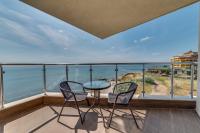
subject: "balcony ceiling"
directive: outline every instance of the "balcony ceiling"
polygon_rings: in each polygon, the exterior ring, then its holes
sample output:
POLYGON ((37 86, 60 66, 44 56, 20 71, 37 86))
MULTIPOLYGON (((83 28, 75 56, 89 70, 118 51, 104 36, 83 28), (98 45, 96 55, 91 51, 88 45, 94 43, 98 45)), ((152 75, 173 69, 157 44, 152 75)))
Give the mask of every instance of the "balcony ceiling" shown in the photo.
POLYGON ((21 0, 24 2, 34 7, 60 19, 77 27, 98 37, 102 39, 118 33, 124 31, 128 29, 144 23, 151 20, 191 4, 200 0, 21 0))

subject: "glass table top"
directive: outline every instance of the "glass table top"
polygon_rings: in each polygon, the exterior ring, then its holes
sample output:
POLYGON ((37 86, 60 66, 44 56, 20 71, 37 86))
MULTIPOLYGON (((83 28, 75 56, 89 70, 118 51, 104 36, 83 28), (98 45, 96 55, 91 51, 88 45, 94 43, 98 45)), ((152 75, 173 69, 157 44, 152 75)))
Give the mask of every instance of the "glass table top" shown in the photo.
POLYGON ((110 82, 101 80, 96 80, 98 81, 94 81, 88 82, 83 84, 83 87, 86 89, 95 90, 99 90, 109 88, 111 86, 110 82))

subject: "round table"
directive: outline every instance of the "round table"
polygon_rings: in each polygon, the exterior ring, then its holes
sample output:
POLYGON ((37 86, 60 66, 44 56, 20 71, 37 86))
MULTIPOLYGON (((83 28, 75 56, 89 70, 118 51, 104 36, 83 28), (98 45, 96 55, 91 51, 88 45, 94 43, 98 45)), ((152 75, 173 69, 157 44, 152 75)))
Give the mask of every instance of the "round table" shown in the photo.
POLYGON ((104 119, 106 118, 104 118, 99 102, 100 104, 100 92, 101 90, 109 88, 111 86, 110 82, 102 80, 97 80, 95 81, 91 81, 83 84, 84 89, 90 90, 94 91, 94 101, 90 108, 91 109, 94 111, 98 113, 101 115, 103 119, 104 127, 105 127, 107 128, 105 124, 105 120, 104 119), (100 114, 98 111, 98 110, 95 111, 94 106, 95 108, 95 105, 99 108, 100 112, 100 114), (97 103, 96 101, 97 98, 97 103))
POLYGON ((101 90, 109 88, 111 86, 110 82, 102 80, 98 80, 94 81, 91 81, 83 84, 83 86, 85 89, 94 91, 94 97, 98 98, 99 100, 100 96, 100 92, 101 90))

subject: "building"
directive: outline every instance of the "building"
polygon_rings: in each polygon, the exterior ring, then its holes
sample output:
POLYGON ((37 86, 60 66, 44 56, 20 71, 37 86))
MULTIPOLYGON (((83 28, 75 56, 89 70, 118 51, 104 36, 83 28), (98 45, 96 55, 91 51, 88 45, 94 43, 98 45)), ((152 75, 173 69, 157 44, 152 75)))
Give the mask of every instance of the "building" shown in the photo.
MULTIPOLYGON (((147 75, 145 67, 151 63, 131 63, 118 57, 118 60, 122 63, 107 63, 112 68, 110 77, 115 77, 116 83, 122 84, 118 81, 118 77, 123 70, 121 66, 131 66, 131 71, 136 65, 143 66, 139 71, 142 75, 139 80, 138 88, 137 92, 142 96, 131 99, 137 89, 130 89, 133 87, 137 87, 137 85, 131 85, 126 92, 113 91, 114 93, 101 93, 102 89, 105 89, 105 84, 108 88, 111 83, 102 83, 107 81, 101 81, 97 84, 92 84, 94 76, 94 66, 104 66, 106 63, 94 63, 81 64, 78 60, 73 60, 78 64, 58 63, 62 68, 62 73, 64 76, 64 80, 72 80, 77 81, 75 77, 76 73, 70 69, 79 66, 84 67, 84 72, 87 76, 79 74, 78 78, 87 77, 87 81, 88 89, 92 89, 96 93, 85 92, 84 86, 80 83, 73 85, 76 89, 70 89, 70 85, 66 84, 61 86, 66 86, 67 89, 62 89, 64 96, 58 91, 52 91, 49 87, 49 83, 60 84, 61 78, 60 72, 56 71, 56 77, 53 71, 48 70, 56 70, 47 68, 56 67, 57 58, 48 56, 54 60, 53 64, 47 64, 48 59, 40 64, 22 63, 17 64, 1 63, 0 68, 0 133, 15 133, 38 132, 36 133, 73 132, 79 133, 81 132, 106 133, 110 132, 129 133, 135 132, 144 133, 155 133, 159 132, 166 133, 199 133, 200 129, 200 78, 198 78, 197 85, 191 80, 191 86, 186 85, 184 80, 177 83, 173 74, 167 81, 167 91, 162 85, 157 85, 148 92, 145 81, 145 77, 152 75, 147 75), (12 73, 17 76, 8 78, 8 72, 4 73, 5 67, 13 67, 20 67, 28 73, 22 73, 19 69, 15 69, 18 74, 12 73), (11 93, 7 93, 9 89, 5 87, 11 85, 14 81, 22 86, 18 87, 14 86, 11 93), (158 88, 167 95, 161 95, 156 93, 152 95, 151 90, 156 92, 158 88), (33 66, 39 67, 38 72, 34 71, 33 75, 29 74, 33 66), (31 91, 32 84, 36 84, 40 86, 31 91), (8 103, 6 99, 8 95, 12 98, 8 103), (120 101, 124 101, 122 105, 116 106, 120 101), (89 99, 82 102, 83 97, 89 99), (24 82, 20 79, 30 79, 24 82), (82 92, 77 91, 81 86, 82 92), (111 127, 107 126, 112 120, 111 127), (177 94, 177 90, 184 92, 177 94), (138 120, 139 129, 136 124, 138 120), (114 100, 115 103, 108 103, 114 100), (183 86, 188 89, 182 89, 183 86), (128 101, 130 105, 126 106, 128 101), (111 119, 114 114, 114 120, 111 119), (70 77, 70 73, 74 76, 70 77), (28 95, 24 95, 26 91, 28 95), (84 92, 84 96, 80 94, 84 92), (79 110, 79 102, 81 108, 79 110), (61 113, 63 115, 60 120, 61 113), (82 120, 82 117, 87 119, 82 120), (86 117, 83 116, 88 113, 86 117), (36 79, 35 83, 33 78, 36 79), (114 113, 115 108, 117 109, 114 113)), ((187 6, 191 5, 198 1, 199 8, 199 0, 117 0, 48 0, 21 0, 16 2, 22 6, 20 12, 15 12, 18 7, 13 3, 17 0, 9 0, 1 0, 0 4, 1 8, 8 10, 4 14, 0 13, 7 18, 2 17, 1 20, 8 19, 10 23, 7 24, 12 31, 19 34, 13 41, 21 39, 25 43, 24 38, 30 37, 34 44, 37 42, 33 37, 41 37, 35 31, 32 37, 28 28, 25 28, 19 24, 25 24, 32 21, 38 17, 42 18, 48 23, 46 13, 64 21, 61 24, 65 22, 75 26, 80 29, 82 33, 87 32, 103 39, 110 36, 144 23, 187 6), (6 3, 12 5, 11 8, 3 7, 6 3), (25 21, 20 20, 20 23, 14 21, 21 18, 25 18, 25 21), (8 15, 9 13, 15 14, 17 19, 8 15), (30 11, 36 14, 40 14, 40 16, 31 15, 30 11), (30 5, 20 3, 24 1, 30 5), (45 11, 41 14, 39 10, 45 11), (36 9, 31 10, 34 6, 36 9), (27 15, 22 14, 24 11, 27 15)), ((53 31, 57 32, 59 27, 54 18, 51 18, 54 30, 49 30, 48 27, 44 27, 47 33, 51 35, 49 39, 54 43, 54 40, 50 39, 56 37, 53 31)), ((71 41, 72 37, 81 36, 81 34, 73 34, 67 38, 66 42, 59 34, 58 38, 62 43, 67 43, 71 41)), ((152 29, 146 29, 153 33, 159 31, 158 27, 153 26, 152 29)), ((6 40, 11 38, 5 34, 7 32, 1 32, 1 36, 5 37, 6 40)), ((163 81, 160 75, 156 75, 159 82, 163 81)), ((85 52, 81 44, 78 50, 85 52)), ((164 21, 175 25, 174 21, 164 21)), ((119 39, 123 41, 128 41, 125 37, 119 39)), ((59 54, 56 48, 52 53, 59 54)), ((187 21, 182 21, 179 25, 187 23, 187 21)), ((1 22, 0 27, 6 29, 1 22)), ((198 70, 200 70, 200 62, 198 62, 198 70)), ((113 48, 110 43, 107 48, 113 48)), ((30 56, 27 51, 26 59, 30 56)), ((51 46, 46 43, 45 48, 51 46)), ((78 51, 74 53, 80 57, 78 51)), ((161 48, 164 44, 159 43, 161 48)), ((79 42, 84 44, 85 40, 79 42)), ((37 27, 41 26, 36 22, 37 27)), ((8 60, 5 55, 4 60, 8 60)), ((198 53, 200 53, 200 42, 199 49, 198 53)), ((39 50, 38 47, 32 47, 39 50)), ((47 26, 44 22, 42 25, 47 26)), ((12 59, 17 62, 16 58, 12 59)), ((12 43, 12 40, 7 41, 12 43)), ((104 68, 102 73, 105 73, 104 68)), ((189 32, 185 30, 182 32, 189 32)), ((195 16, 200 17, 200 15, 195 16)))
POLYGON ((176 63, 178 64, 174 64, 174 68, 179 69, 179 68, 183 69, 181 68, 185 69, 190 68, 190 66, 192 65, 186 63, 186 62, 197 62, 198 58, 198 52, 197 52, 190 51, 186 52, 179 56, 174 56, 171 58, 171 62, 176 63), (185 62, 185 63, 187 64, 182 64, 185 62))

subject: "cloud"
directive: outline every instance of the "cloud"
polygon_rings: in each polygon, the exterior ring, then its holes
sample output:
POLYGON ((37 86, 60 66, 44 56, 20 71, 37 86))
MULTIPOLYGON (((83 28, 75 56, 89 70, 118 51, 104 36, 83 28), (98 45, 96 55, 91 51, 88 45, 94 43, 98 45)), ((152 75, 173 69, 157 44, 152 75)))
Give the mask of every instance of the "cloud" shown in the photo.
POLYGON ((59 30, 51 27, 47 25, 38 25, 39 30, 43 33, 43 35, 47 37, 50 41, 51 42, 55 43, 54 44, 62 46, 66 50, 71 43, 70 39, 69 39, 68 35, 64 34, 63 35, 63 30, 59 30))
POLYGON ((142 38, 141 37, 140 42, 144 42, 152 38, 153 37, 147 36, 146 36, 142 38))
POLYGON ((15 41, 14 41, 10 39, 5 38, 0 36, 1 47, 2 45, 3 47, 3 45, 7 47, 11 47, 14 48, 10 50, 12 50, 18 48, 22 48, 24 45, 15 41))
POLYGON ((0 21, 1 21, 0 25, 2 25, 5 30, 3 31, 7 31, 2 35, 6 35, 6 36, 11 38, 8 39, 15 39, 11 37, 9 36, 15 36, 21 40, 22 40, 29 44, 38 45, 40 46, 41 45, 45 43, 43 42, 41 37, 37 34, 31 31, 26 27, 21 24, 9 19, 0 17, 0 21))
POLYGON ((1 4, 0 5, 0 10, 1 14, 3 14, 7 16, 10 16, 21 19, 21 20, 25 20, 30 21, 32 18, 30 16, 23 14, 25 13, 20 13, 20 12, 6 7, 5 5, 1 4))
POLYGON ((3 30, 6 34, 3 33, 1 37, 7 38, 7 40, 9 36, 12 40, 16 41, 22 41, 26 43, 27 44, 32 44, 40 46, 44 46, 50 43, 51 43, 65 47, 64 48, 64 50, 67 50, 69 45, 71 41, 68 37, 62 28, 53 28, 47 24, 44 24, 41 20, 42 24, 36 25, 34 24, 40 22, 38 21, 33 19, 29 16, 24 13, 21 13, 21 12, 8 7, 6 6, 8 5, 0 4, 0 26, 1 26, 5 29, 3 30))
POLYGON ((64 31, 60 29, 59 28, 58 32, 63 33, 64 31))
POLYGON ((64 50, 68 50, 68 48, 66 47, 64 47, 64 50))
POLYGON ((141 42, 145 42, 151 39, 153 37, 147 36, 144 37, 139 39, 136 39, 132 42, 135 44, 139 43, 137 42, 143 43, 141 42))

